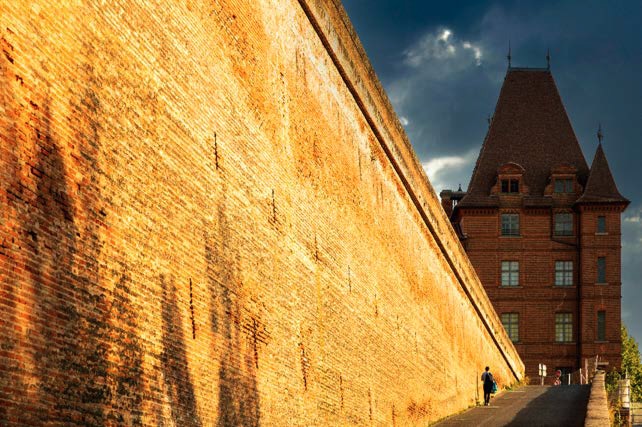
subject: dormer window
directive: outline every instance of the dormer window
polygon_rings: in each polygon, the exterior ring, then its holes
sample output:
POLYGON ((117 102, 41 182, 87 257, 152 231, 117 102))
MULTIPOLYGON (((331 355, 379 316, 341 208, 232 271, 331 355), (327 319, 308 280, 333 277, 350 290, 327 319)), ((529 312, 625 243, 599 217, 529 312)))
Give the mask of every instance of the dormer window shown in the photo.
POLYGON ((578 171, 576 167, 567 163, 562 163, 552 168, 551 171, 550 180, 547 185, 544 192, 545 195, 561 196, 574 195, 578 192, 583 191, 577 180, 577 175, 578 171))
POLYGON ((523 180, 524 168, 518 164, 512 162, 508 162, 500 166, 497 171, 497 180, 491 189, 490 193, 493 194, 517 196, 518 195, 524 195, 528 194, 528 187, 523 180))
POLYGON ((501 182, 501 192, 504 193, 519 193, 519 180, 517 179, 502 179, 501 182))
POLYGON ((573 193, 574 191, 574 186, 573 179, 567 178, 556 178, 555 180, 554 191, 556 193, 573 193))

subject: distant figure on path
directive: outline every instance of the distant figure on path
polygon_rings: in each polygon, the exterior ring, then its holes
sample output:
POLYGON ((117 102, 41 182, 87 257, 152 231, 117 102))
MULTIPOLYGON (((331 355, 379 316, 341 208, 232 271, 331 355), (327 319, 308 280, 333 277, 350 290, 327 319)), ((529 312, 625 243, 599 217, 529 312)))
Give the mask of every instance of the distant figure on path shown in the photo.
POLYGON ((481 378, 483 383, 484 395, 484 405, 488 407, 490 400, 490 396, 493 388, 494 380, 492 375, 489 370, 488 366, 485 367, 485 372, 482 373, 481 378))

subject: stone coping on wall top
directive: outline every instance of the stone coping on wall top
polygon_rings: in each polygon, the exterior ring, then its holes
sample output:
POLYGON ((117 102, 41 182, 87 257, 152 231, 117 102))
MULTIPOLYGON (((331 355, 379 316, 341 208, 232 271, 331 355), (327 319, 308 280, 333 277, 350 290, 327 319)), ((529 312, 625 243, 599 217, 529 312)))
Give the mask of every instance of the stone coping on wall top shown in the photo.
POLYGON ((392 106, 376 75, 341 3, 337 0, 298 0, 301 6, 328 52, 335 65, 408 194, 456 277, 517 380, 522 380, 524 373, 524 365, 507 335, 457 236, 444 212, 436 195, 429 183, 428 179, 392 106))
POLYGON ((591 385, 591 389, 585 421, 585 426, 590 427, 596 427, 609 426, 610 424, 609 412, 607 395, 605 387, 605 372, 600 370, 595 373, 591 385))

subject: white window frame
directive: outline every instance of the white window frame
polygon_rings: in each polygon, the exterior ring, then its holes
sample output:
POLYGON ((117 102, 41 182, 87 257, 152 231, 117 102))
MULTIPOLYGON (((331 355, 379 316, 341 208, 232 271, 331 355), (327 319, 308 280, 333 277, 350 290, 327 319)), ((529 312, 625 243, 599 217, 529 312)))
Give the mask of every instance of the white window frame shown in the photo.
POLYGON ((515 213, 502 213, 501 216, 501 236, 520 236, 520 225, 519 214, 515 213))
POLYGON ((506 261, 501 261, 501 273, 500 282, 501 286, 510 287, 519 286, 519 261, 510 260, 506 261))
POLYGON ((573 286, 573 261, 562 260, 560 261, 555 261, 555 286, 573 286))
POLYGON ((564 312, 562 313, 555 313, 555 341, 561 343, 567 343, 572 342, 573 338, 573 313, 564 312))
POLYGON ((519 342, 519 313, 513 312, 508 313, 501 313, 501 320, 507 334, 512 342, 519 342))

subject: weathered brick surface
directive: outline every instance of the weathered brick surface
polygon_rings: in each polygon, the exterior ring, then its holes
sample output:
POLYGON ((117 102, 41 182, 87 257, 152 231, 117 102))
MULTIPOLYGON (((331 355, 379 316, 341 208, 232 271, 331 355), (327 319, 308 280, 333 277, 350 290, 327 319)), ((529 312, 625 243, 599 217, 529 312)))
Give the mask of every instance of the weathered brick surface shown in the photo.
POLYGON ((246 0, 168 3, 139 0, 101 3, 2 1, 0 19, 0 206, 0 425, 323 425, 342 424, 421 425, 469 405, 480 395, 478 376, 485 365, 491 365, 498 381, 507 385, 523 374, 523 367, 429 185, 342 9, 333 2, 246 0))

